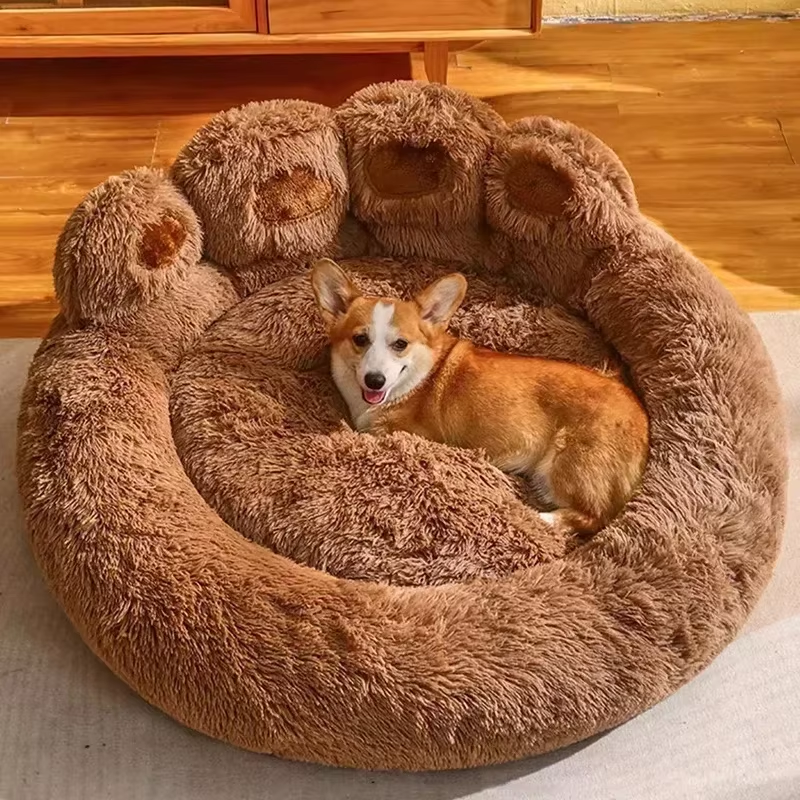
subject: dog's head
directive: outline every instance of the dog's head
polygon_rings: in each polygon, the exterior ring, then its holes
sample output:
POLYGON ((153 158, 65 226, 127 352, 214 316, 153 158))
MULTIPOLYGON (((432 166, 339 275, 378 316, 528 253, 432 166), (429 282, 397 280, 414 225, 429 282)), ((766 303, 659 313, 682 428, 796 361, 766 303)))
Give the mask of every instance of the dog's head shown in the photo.
POLYGON ((324 258, 315 264, 312 273, 312 283, 318 306, 328 327, 332 356, 332 371, 338 386, 348 403, 358 395, 368 405, 379 405, 390 400, 396 400, 420 383, 430 371, 436 360, 437 347, 445 333, 450 319, 463 300, 467 283, 462 275, 455 273, 435 281, 410 301, 386 297, 364 296, 336 263, 324 258))

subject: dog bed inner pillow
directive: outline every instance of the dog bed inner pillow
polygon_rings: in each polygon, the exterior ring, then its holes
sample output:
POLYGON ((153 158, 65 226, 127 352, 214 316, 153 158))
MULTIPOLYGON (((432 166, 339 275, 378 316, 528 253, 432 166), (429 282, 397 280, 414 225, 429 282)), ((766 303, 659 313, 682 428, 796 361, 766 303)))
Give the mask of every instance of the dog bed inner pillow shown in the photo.
MULTIPOLYGON (((171 412, 175 442, 189 477, 210 505, 237 531, 292 559, 343 577, 420 585, 499 575, 564 554, 565 540, 539 519, 526 481, 505 476, 477 452, 456 449, 400 433, 379 439, 350 429, 346 409, 332 381, 324 330, 311 293, 309 277, 303 274, 262 289, 233 308, 205 334, 183 360, 172 382, 171 412)), ((472 277, 466 300, 451 325, 455 333, 496 349, 575 361, 600 370, 620 372, 614 353, 591 327, 555 304, 527 303, 514 288, 472 277)), ((342 262, 364 293, 410 297, 447 270, 420 262, 364 258, 342 262)))

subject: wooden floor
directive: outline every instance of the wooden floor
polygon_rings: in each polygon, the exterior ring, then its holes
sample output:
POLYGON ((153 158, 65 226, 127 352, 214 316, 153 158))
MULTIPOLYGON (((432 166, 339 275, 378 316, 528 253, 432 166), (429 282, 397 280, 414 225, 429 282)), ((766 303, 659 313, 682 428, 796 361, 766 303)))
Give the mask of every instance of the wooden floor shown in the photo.
MULTIPOLYGON (((592 130, 617 150, 633 175, 644 211, 696 252, 732 289, 743 306, 752 310, 800 307, 800 23, 743 22, 584 26, 546 29, 540 40, 484 45, 451 58, 450 82, 485 99, 509 120, 542 113, 569 119, 592 130)), ((254 99, 295 96, 335 105, 365 83, 422 74, 421 63, 398 54, 383 56, 268 57, 0 62, 0 196, 0 336, 41 335, 54 312, 50 275, 53 244, 67 215, 89 189, 110 174, 140 164, 167 165, 190 135, 217 110, 254 99)))

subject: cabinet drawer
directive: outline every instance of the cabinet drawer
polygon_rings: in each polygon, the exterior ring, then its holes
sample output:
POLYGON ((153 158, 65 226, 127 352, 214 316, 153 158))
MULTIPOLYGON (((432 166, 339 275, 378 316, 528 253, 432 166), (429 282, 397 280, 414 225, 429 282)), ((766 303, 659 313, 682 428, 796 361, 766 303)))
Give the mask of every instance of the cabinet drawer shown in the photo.
POLYGON ((482 29, 531 29, 533 0, 385 0, 381 3, 374 0, 268 0, 269 33, 283 34, 410 31, 482 29))
POLYGON ((0 36, 49 36, 205 33, 257 31, 255 0, 0 0, 0 36))

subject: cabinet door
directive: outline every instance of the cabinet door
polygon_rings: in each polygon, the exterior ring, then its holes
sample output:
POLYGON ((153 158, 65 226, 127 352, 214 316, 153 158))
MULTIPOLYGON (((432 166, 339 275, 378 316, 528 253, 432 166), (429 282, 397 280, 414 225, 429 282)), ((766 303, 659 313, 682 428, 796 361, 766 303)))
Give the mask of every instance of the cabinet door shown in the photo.
POLYGON ((22 35, 27 36, 96 34, 101 35, 126 34, 192 33, 250 31, 256 31, 255 0, 0 0, 0 36, 22 35))
POLYGON ((533 0, 384 0, 380 2, 373 0, 268 0, 269 28, 272 34, 287 34, 448 30, 483 29, 530 29, 532 25, 533 0))

